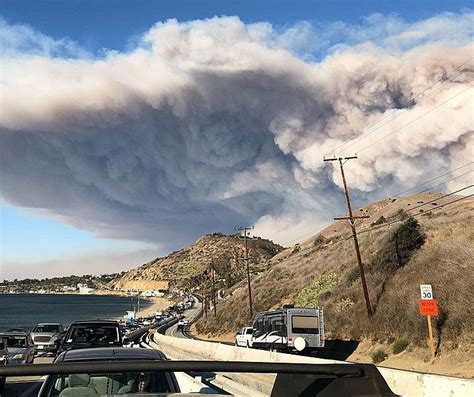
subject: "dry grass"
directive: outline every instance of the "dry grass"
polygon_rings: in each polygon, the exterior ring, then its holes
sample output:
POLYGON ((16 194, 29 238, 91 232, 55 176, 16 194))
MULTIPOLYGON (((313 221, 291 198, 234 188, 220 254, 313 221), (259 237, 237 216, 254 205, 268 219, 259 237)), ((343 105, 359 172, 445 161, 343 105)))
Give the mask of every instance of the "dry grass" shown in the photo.
MULTIPOLYGON (((399 224, 388 226, 359 235, 363 260, 367 267, 367 281, 371 299, 376 310, 372 319, 368 320, 360 282, 358 275, 352 241, 346 240, 330 243, 340 235, 347 232, 347 227, 337 222, 321 233, 327 243, 322 245, 319 235, 300 244, 297 252, 290 248, 272 259, 270 268, 252 280, 254 311, 263 311, 294 301, 301 291, 325 275, 335 273, 340 281, 332 288, 317 296, 317 303, 324 307, 326 314, 326 326, 328 337, 359 339, 366 338, 391 342, 402 338, 415 346, 424 345, 426 340, 426 319, 420 316, 418 306, 419 284, 432 284, 435 296, 439 303, 440 315, 433 321, 439 349, 455 348, 458 341, 468 340, 473 334, 473 314, 470 290, 474 284, 474 234, 473 229, 474 207, 472 203, 461 208, 447 207, 430 215, 417 216, 426 239, 424 245, 413 253, 402 266, 382 272, 373 270, 370 265, 399 224)), ((232 295, 218 306, 218 319, 200 320, 197 325, 198 332, 217 335, 231 332, 251 321, 248 314, 247 293, 245 283, 232 290, 232 295)), ((433 198, 432 194, 401 199, 394 202, 386 200, 368 207, 371 218, 367 220, 368 225, 383 216, 388 219, 401 209, 406 209, 415 206, 417 202, 433 198)))

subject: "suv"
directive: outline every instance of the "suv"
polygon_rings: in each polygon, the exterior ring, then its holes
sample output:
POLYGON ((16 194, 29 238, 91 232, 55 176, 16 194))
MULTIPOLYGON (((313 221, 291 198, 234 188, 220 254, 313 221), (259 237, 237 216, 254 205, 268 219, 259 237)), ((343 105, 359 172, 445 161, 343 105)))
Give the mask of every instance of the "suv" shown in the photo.
POLYGON ((61 338, 64 336, 64 328, 62 324, 56 323, 40 323, 35 326, 31 332, 34 344, 38 352, 54 352, 56 351, 61 338))
MULTIPOLYGON (((0 336, 0 366, 6 365, 8 362, 8 353, 7 353, 5 341, 0 336)), ((0 396, 3 391, 5 384, 6 378, 1 376, 0 377, 0 396)))
POLYGON ((110 320, 93 320, 87 321, 83 320, 73 322, 69 327, 67 332, 58 350, 57 355, 65 351, 70 350, 87 348, 106 347, 122 346, 124 341, 118 321, 110 320))
POLYGON ((0 336, 5 344, 8 360, 8 364, 28 364, 33 363, 36 350, 34 346, 33 341, 29 332, 22 330, 15 329, 5 332, 1 333, 0 336))
POLYGON ((251 342, 253 329, 252 327, 242 327, 237 333, 235 337, 235 346, 247 347, 251 347, 252 345, 252 340, 251 342))

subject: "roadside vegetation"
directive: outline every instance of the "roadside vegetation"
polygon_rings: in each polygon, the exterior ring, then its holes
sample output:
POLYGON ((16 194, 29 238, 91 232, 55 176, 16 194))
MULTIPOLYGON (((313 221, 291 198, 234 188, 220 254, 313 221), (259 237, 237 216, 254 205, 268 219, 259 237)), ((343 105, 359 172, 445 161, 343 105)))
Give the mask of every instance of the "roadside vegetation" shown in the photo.
MULTIPOLYGON (((433 212, 436 216, 417 213, 415 219, 404 211, 420 201, 420 195, 415 197, 377 203, 362 210, 372 216, 366 223, 372 227, 376 222, 377 229, 360 234, 360 242, 370 297, 374 313, 372 318, 368 319, 352 242, 347 236, 347 224, 338 222, 330 226, 314 238, 282 252, 272 259, 269 268, 251 280, 255 312, 267 310, 291 303, 304 306, 319 306, 325 309, 327 338, 360 340, 368 339, 385 343, 393 354, 398 354, 411 346, 426 346, 426 319, 420 316, 418 307, 419 284, 430 283, 439 302, 440 315, 433 319, 438 352, 455 348, 472 340, 474 326, 471 320, 474 314, 469 302, 470 290, 474 282, 474 274, 472 267, 474 260, 474 233, 472 229, 474 214, 473 205, 433 212)), ((240 282, 228 291, 229 297, 218 305, 217 319, 211 316, 196 323, 197 332, 215 337, 236 331, 239 327, 252 324, 248 312, 246 282, 240 282)), ((378 354, 376 360, 381 359, 382 355, 378 354)))

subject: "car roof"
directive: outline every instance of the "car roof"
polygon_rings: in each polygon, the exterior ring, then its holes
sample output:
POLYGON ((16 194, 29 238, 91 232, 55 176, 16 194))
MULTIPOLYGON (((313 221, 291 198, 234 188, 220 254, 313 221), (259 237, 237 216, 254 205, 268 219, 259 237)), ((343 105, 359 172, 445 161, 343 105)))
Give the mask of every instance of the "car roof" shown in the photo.
POLYGON ((63 324, 57 323, 39 323, 35 326, 40 326, 51 325, 55 325, 59 326, 63 324))
POLYGON ((25 331, 22 332, 18 331, 10 331, 8 332, 4 332, 0 333, 0 336, 6 337, 11 336, 21 336, 25 337, 28 336, 29 332, 25 331))
POLYGON ((72 325, 89 324, 95 324, 114 325, 118 325, 118 321, 114 320, 107 320, 96 319, 92 320, 77 320, 71 323, 71 327, 72 325))
POLYGON ((163 360, 167 357, 160 351, 152 349, 143 349, 119 347, 105 347, 103 348, 89 348, 67 351, 59 355, 55 362, 61 361, 65 362, 97 360, 111 361, 116 360, 163 360))

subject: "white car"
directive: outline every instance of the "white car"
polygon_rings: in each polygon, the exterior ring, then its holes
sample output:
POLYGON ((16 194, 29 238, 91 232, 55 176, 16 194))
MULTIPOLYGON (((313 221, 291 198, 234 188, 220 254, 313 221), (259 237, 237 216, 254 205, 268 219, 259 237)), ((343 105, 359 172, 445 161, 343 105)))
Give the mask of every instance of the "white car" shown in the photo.
POLYGON ((247 347, 252 347, 252 336, 253 328, 251 327, 242 327, 237 333, 235 339, 235 344, 236 346, 247 347))

